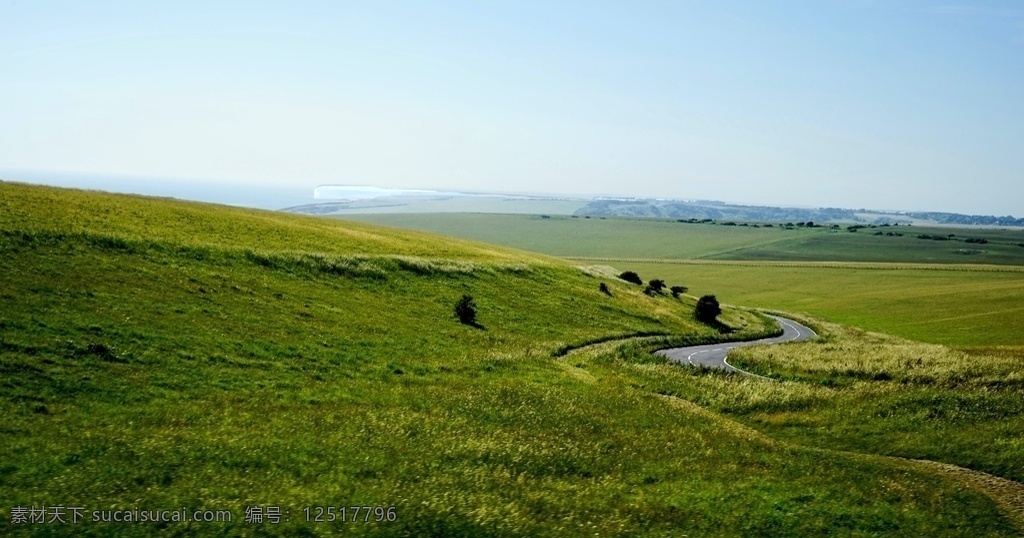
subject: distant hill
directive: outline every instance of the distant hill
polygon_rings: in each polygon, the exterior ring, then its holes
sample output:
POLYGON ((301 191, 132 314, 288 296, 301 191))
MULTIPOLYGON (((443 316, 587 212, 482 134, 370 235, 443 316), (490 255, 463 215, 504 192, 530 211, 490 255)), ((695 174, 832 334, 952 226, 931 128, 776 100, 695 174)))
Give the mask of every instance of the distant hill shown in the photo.
POLYGON ((944 212, 891 211, 827 207, 817 208, 744 205, 711 200, 689 200, 650 198, 628 198, 526 195, 493 193, 484 194, 442 191, 386 189, 362 187, 321 186, 317 192, 317 202, 282 209, 286 212, 321 216, 390 213, 484 213, 574 215, 580 216, 731 220, 741 221, 893 224, 1024 227, 1024 218, 972 215, 944 212))
POLYGON ((863 220, 852 210, 833 208, 825 208, 813 209, 734 205, 721 202, 709 201, 652 200, 644 199, 629 200, 609 199, 598 199, 590 202, 575 213, 579 215, 672 218, 754 221, 789 222, 803 222, 808 221, 819 222, 840 221, 859 222, 863 220))
POLYGON ((776 222, 847 222, 881 224, 902 223, 1023 227, 1024 218, 986 216, 941 212, 870 211, 863 209, 825 208, 806 208, 740 205, 716 201, 696 201, 649 199, 621 199, 604 198, 593 200, 575 212, 576 215, 638 217, 776 222))

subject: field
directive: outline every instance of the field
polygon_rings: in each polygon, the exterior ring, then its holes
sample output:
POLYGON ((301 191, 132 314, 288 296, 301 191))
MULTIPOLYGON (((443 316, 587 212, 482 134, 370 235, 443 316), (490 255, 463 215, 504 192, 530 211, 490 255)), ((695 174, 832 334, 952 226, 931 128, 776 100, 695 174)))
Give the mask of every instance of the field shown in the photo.
POLYGON ((436 197, 394 196, 348 202, 333 202, 321 199, 319 207, 315 205, 298 206, 290 210, 298 213, 315 214, 319 211, 337 211, 331 215, 347 218, 349 213, 368 214, 468 213, 494 213, 535 215, 547 213, 554 215, 569 215, 585 205, 583 201, 567 199, 520 198, 496 196, 466 196, 436 197))
MULTIPOLYGON (((618 349, 594 360, 598 363, 617 360, 630 365, 651 391, 688 401, 737 420, 774 442, 851 454, 880 454, 926 462, 946 462, 1008 478, 1002 482, 982 479, 1003 489, 996 497, 1020 509, 1024 500, 1024 467, 1021 463, 1024 423, 1021 419, 1024 390, 1024 367, 1018 353, 999 351, 967 353, 932 344, 923 344, 876 333, 866 333, 818 320, 819 340, 806 343, 746 348, 732 353, 731 364, 778 381, 751 379, 650 361, 645 349, 618 349)), ((954 471, 969 484, 968 474, 961 469, 954 471)))
MULTIPOLYGON (((862 228, 854 232, 826 229, 728 226, 634 219, 578 220, 569 224, 519 216, 496 219, 491 227, 482 216, 461 216, 460 228, 445 231, 568 257, 578 263, 606 265, 687 286, 692 297, 712 293, 728 303, 806 315, 824 337, 813 343, 747 349, 734 353, 730 362, 750 371, 782 381, 773 384, 652 362, 647 348, 610 350, 585 364, 593 370, 608 362, 631 364, 643 385, 661 394, 677 397, 736 420, 774 442, 846 453, 874 454, 949 463, 1007 478, 999 498, 1022 500, 1024 425, 1020 420, 1024 373, 1024 263, 1018 251, 1023 232, 1016 230, 905 227, 862 228), (603 242, 594 244, 574 239, 585 226, 597 230, 603 242), (960 249, 986 251, 963 254, 960 249)), ((455 216, 421 216, 384 223, 434 230, 455 221, 455 216)))
POLYGON ((850 233, 844 226, 836 230, 826 227, 805 228, 794 226, 788 229, 775 222, 770 228, 763 227, 768 223, 693 224, 661 219, 577 217, 558 216, 471 214, 452 214, 344 215, 345 219, 423 231, 493 243, 562 257, 632 258, 680 260, 703 259, 774 261, 826 261, 1024 265, 1024 230, 890 226, 867 227, 850 233), (946 240, 920 239, 920 235, 942 237, 946 240), (966 239, 984 239, 986 243, 967 243, 966 239))
POLYGON ((645 278, 662 278, 688 285, 694 294, 715 293, 724 301, 733 304, 805 313, 867 330, 887 333, 920 341, 958 346, 1021 345, 1024 332, 1024 268, 937 267, 844 264, 828 265, 822 264, 692 263, 627 263, 607 262, 636 271, 645 278))
POLYGON ((771 229, 758 229, 742 227, 699 226, 700 235, 689 234, 690 226, 670 221, 610 218, 605 219, 559 216, 478 214, 406 214, 402 215, 345 215, 345 219, 410 229, 427 231, 453 237, 460 237, 564 257, 598 256, 620 258, 653 258, 686 259, 753 246, 786 238, 783 232, 771 229))
POLYGON ((359 535, 602 535, 887 533, 1008 535, 1016 528, 991 493, 902 460, 780 445, 722 417, 658 394, 624 361, 590 363, 588 350, 561 354, 574 346, 633 335, 661 334, 651 346, 764 335, 763 317, 728 309, 722 320, 737 330, 728 336, 691 320, 692 299, 646 296, 637 288, 548 257, 456 240, 310 218, 160 200, 0 184, 1 272, 0 358, 2 407, 0 490, 8 506, 0 510, 3 533, 64 535, 335 534, 341 525, 359 535), (78 506, 87 510, 176 509, 230 510, 232 522, 13 524, 13 507, 78 506), (394 506, 395 521, 306 522, 304 507, 394 506), (465 292, 478 302, 479 327, 459 324, 452 316, 452 303, 465 292), (242 515, 252 506, 286 509, 280 523, 246 524, 242 515), (608 284, 612 297, 598 291, 598 283, 608 284))
POLYGON ((959 346, 1020 345, 1024 330, 1024 248, 1015 245, 1024 240, 1024 230, 897 227, 866 228, 854 232, 808 229, 754 228, 639 219, 543 219, 539 217, 475 215, 360 216, 364 220, 478 239, 570 258, 581 264, 601 264, 638 272, 645 279, 660 278, 689 287, 691 295, 714 294, 729 304, 805 313, 849 325, 927 342, 959 346), (917 239, 917 235, 986 239, 987 244, 917 239), (991 249, 991 256, 954 254, 955 249, 991 249), (874 236, 880 231, 904 236, 874 236))

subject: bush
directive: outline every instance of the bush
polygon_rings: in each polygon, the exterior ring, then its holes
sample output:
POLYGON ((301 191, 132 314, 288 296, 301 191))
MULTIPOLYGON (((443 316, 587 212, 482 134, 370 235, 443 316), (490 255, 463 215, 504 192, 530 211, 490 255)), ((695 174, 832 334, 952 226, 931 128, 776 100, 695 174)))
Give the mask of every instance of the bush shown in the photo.
POLYGON ((464 294, 457 302, 454 309, 457 316, 461 323, 469 325, 476 325, 476 320, 477 312, 475 303, 472 297, 464 294))
POLYGON ((632 271, 627 271, 620 274, 619 278, 627 282, 639 285, 643 284, 642 280, 638 274, 632 271))
POLYGON ((682 294, 686 293, 688 290, 688 288, 684 286, 671 286, 670 290, 674 298, 678 298, 682 294))
POLYGON ((599 288, 601 292, 611 297, 612 295, 609 288, 606 283, 602 282, 601 281, 599 288))
POLYGON ((658 279, 652 279, 645 288, 644 293, 648 295, 653 296, 658 295, 662 293, 666 286, 664 280, 658 279))
POLYGON ((698 301, 695 308, 695 316, 697 320, 706 323, 714 323, 716 319, 721 313, 721 309, 719 303, 714 295, 703 295, 698 301))

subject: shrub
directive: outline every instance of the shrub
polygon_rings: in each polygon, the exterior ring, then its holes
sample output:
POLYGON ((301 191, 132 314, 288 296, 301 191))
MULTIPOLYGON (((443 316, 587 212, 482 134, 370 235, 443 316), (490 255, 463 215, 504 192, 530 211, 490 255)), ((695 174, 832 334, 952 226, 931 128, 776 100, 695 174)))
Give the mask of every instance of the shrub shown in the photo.
POLYGON ((698 301, 695 308, 695 316, 697 320, 706 323, 711 323, 715 322, 717 317, 721 314, 721 309, 719 303, 714 295, 703 295, 698 301))
POLYGON ((601 292, 611 297, 612 295, 609 288, 606 283, 602 282, 601 281, 599 288, 601 292))
POLYGON ((643 285, 643 282, 639 275, 635 272, 631 271, 627 271, 620 274, 619 278, 627 282, 639 285, 643 285))
POLYGON ((684 286, 671 286, 670 290, 674 298, 678 298, 682 294, 686 293, 688 290, 688 288, 684 286))
POLYGON ((659 279, 652 279, 648 284, 648 286, 657 292, 661 292, 666 286, 665 280, 659 279))
POLYGON ((455 304, 455 313, 461 323, 469 325, 476 325, 476 320, 477 312, 475 303, 472 297, 464 294, 455 304))

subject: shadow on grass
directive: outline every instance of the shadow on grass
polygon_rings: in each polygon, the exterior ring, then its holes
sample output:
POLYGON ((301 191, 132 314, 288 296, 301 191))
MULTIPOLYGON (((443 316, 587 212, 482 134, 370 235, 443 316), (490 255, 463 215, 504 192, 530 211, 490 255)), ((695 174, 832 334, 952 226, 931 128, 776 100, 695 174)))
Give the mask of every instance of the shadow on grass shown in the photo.
POLYGON ((698 321, 716 330, 720 334, 731 334, 737 330, 717 320, 710 320, 712 321, 702 320, 698 319, 698 321))

